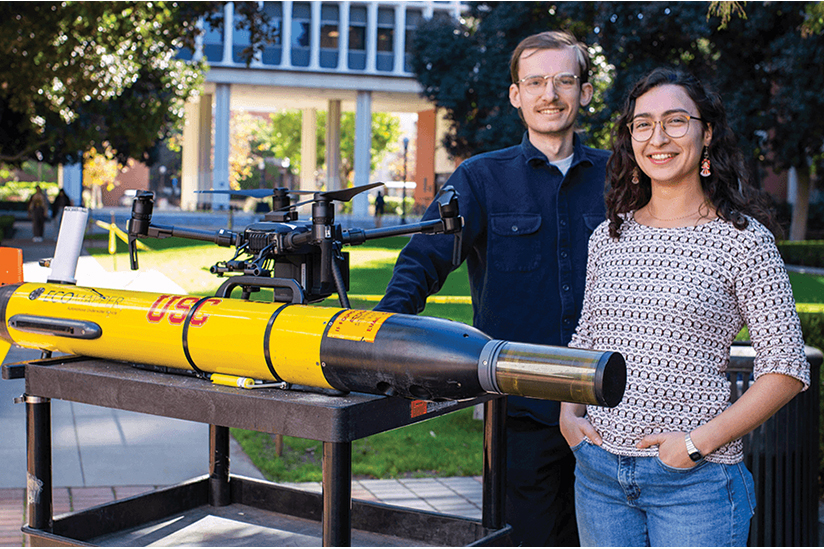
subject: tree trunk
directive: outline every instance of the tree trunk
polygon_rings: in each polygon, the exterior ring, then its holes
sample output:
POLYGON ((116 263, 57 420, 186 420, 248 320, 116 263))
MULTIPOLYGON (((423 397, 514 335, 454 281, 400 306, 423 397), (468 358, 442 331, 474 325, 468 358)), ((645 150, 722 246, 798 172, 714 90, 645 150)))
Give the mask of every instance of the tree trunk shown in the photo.
POLYGON ((792 212, 789 240, 794 241, 804 240, 806 233, 809 208, 810 188, 810 172, 809 165, 797 168, 798 183, 797 188, 797 193, 792 212))

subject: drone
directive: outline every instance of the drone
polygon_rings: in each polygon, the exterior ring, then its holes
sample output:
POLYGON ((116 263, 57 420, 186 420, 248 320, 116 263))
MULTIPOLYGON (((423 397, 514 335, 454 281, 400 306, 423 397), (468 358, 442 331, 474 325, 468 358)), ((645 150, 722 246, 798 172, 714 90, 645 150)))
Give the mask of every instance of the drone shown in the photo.
POLYGON ((217 293, 217 297, 229 297, 234 288, 241 288, 244 300, 262 288, 273 288, 275 302, 316 303, 337 293, 342 308, 350 308, 347 292, 349 288, 349 254, 343 251, 343 245, 357 245, 373 239, 412 234, 454 234, 453 263, 457 266, 460 262, 460 244, 463 219, 459 214, 458 195, 452 185, 444 186, 436 197, 440 218, 399 226, 373 229, 343 228, 335 222, 334 201, 346 202, 361 193, 385 184, 379 182, 335 191, 295 191, 284 188, 243 190, 215 190, 198 192, 230 194, 258 198, 272 198, 273 210, 265 214, 263 220, 249 225, 240 233, 224 229, 211 231, 152 224, 154 193, 150 191, 137 191, 128 224, 130 265, 132 270, 138 270, 137 238, 160 238, 177 237, 214 243, 219 246, 235 248, 234 256, 226 261, 219 261, 209 269, 211 273, 226 278, 217 293), (310 220, 300 220, 297 208, 311 203, 312 213, 310 220), (292 195, 313 194, 311 199, 292 204, 292 195))

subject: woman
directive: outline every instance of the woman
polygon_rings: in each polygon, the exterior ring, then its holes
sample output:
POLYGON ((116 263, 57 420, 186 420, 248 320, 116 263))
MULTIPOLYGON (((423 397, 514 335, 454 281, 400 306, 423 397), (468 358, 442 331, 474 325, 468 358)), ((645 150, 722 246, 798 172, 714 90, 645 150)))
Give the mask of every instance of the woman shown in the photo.
POLYGON ((30 199, 28 205, 28 217, 32 220, 33 242, 42 242, 43 238, 45 221, 48 209, 48 201, 45 194, 39 185, 35 188, 35 192, 30 199))
POLYGON ((628 380, 622 403, 612 409, 563 403, 560 428, 576 456, 576 509, 582 545, 619 546, 745 546, 755 504, 752 477, 744 465, 741 437, 762 423, 809 384, 809 368, 789 280, 771 234, 765 226, 770 217, 753 197, 721 100, 690 75, 677 70, 657 69, 639 81, 630 93, 619 121, 608 170, 607 219, 593 234, 589 244, 586 293, 581 318, 570 346, 620 351, 627 360, 628 380), (731 342, 746 323, 756 353, 753 384, 732 406, 725 374, 731 342))

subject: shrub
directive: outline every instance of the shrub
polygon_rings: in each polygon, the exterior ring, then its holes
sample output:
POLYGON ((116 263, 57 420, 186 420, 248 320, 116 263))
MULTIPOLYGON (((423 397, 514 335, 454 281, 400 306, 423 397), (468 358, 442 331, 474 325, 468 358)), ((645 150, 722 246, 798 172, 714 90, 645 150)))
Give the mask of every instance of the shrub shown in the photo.
POLYGON ((816 241, 781 241, 776 244, 786 265, 790 265, 814 267, 824 268, 824 240, 816 241))
POLYGON ((5 238, 11 238, 14 233, 14 216, 10 215, 0 215, 0 241, 5 238))
POLYGON ((51 201, 58 194, 59 188, 57 182, 47 182, 43 181, 35 182, 28 182, 10 181, 0 186, 0 200, 15 201, 19 201, 26 202, 34 194, 36 186, 40 186, 51 201))

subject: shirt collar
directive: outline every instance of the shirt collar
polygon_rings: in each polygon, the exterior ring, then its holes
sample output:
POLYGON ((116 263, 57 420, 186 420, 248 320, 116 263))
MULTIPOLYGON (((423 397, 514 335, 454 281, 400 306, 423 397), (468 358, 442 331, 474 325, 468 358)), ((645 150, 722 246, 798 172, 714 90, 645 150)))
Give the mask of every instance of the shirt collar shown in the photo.
MULTIPOLYGON (((524 131, 521 145, 527 164, 534 165, 535 163, 548 164, 549 162, 545 154, 539 150, 529 141, 528 132, 524 131)), ((578 134, 574 132, 573 139, 573 159, 570 170, 580 163, 587 162, 592 166, 593 162, 589 156, 589 151, 582 143, 578 134)))

